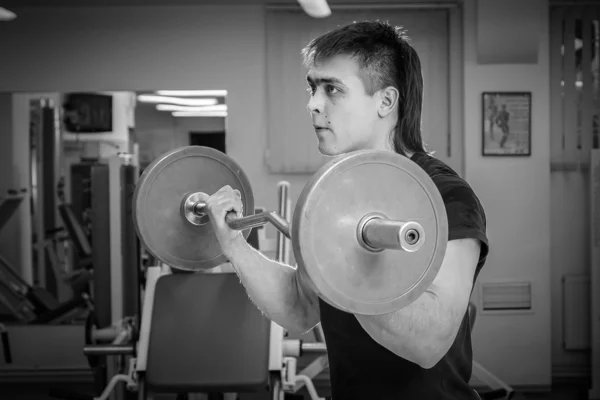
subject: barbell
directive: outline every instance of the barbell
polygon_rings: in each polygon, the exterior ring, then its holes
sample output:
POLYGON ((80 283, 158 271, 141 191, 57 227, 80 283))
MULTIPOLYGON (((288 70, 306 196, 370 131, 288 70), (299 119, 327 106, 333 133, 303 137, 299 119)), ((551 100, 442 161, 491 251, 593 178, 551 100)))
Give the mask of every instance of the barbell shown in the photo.
POLYGON ((186 146, 168 152, 156 158, 143 172, 135 188, 133 199, 134 226, 142 245, 157 259, 175 269, 190 271, 208 270, 228 261, 221 249, 204 208, 201 194, 213 194, 226 184, 240 191, 244 214, 240 218, 231 213, 226 216, 229 227, 240 231, 246 239, 251 228, 270 223, 290 239, 297 268, 303 268, 320 297, 334 307, 350 313, 370 315, 384 314, 406 307, 419 297, 431 284, 439 271, 446 250, 448 231, 447 217, 443 200, 433 181, 425 171, 409 159, 396 153, 374 150, 355 151, 332 159, 319 168, 308 180, 297 200, 291 223, 273 211, 254 214, 254 196, 249 180, 237 162, 220 151, 203 146, 186 146))

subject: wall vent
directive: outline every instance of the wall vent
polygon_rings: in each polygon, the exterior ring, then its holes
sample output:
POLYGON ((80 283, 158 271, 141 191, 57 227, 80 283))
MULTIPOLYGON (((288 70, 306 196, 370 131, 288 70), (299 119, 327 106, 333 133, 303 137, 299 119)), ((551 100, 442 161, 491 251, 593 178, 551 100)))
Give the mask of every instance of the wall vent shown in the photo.
POLYGON ((502 311, 525 310, 531 310, 532 306, 531 301, 531 282, 504 282, 502 283, 484 283, 482 286, 482 296, 483 310, 488 311, 502 311))

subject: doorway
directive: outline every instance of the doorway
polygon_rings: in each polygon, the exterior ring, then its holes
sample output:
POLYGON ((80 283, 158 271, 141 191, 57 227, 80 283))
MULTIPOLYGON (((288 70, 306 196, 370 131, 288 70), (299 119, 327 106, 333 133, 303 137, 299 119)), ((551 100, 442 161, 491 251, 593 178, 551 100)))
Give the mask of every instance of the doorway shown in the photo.
POLYGON ((189 132, 189 144, 193 146, 203 146, 212 148, 220 151, 226 154, 225 137, 225 131, 215 131, 211 132, 189 132))

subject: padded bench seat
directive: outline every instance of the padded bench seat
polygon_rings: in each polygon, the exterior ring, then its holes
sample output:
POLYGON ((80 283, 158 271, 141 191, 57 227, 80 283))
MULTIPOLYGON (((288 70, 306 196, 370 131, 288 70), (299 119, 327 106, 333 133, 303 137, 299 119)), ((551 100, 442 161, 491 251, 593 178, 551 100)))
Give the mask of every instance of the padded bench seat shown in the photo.
POLYGON ((184 273, 161 276, 156 283, 146 370, 146 383, 149 390, 160 393, 193 393, 260 392, 269 390, 269 373, 268 368, 269 356, 270 322, 250 300, 237 275, 233 273, 184 273))

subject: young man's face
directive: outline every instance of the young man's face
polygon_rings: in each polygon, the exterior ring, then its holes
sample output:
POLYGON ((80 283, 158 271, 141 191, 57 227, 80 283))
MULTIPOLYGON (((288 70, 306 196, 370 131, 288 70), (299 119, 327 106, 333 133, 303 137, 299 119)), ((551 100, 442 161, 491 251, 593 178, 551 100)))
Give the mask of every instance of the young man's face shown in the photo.
POLYGON ((312 121, 318 141, 320 152, 325 155, 333 156, 361 149, 377 148, 380 144, 382 136, 379 127, 379 117, 378 110, 380 106, 379 96, 370 96, 366 91, 361 77, 358 63, 353 59, 347 56, 335 56, 313 66, 309 71, 307 77, 309 88, 310 97, 307 108, 311 115, 312 121))

